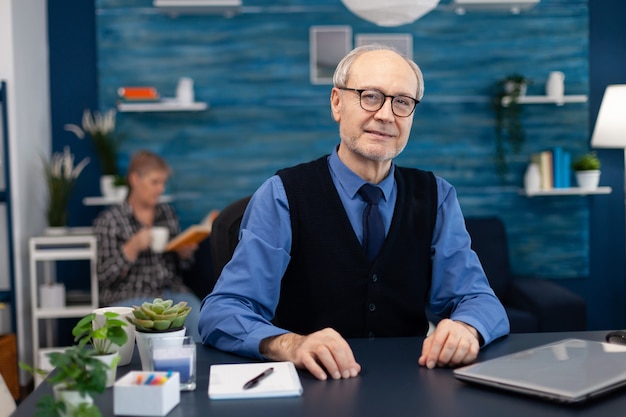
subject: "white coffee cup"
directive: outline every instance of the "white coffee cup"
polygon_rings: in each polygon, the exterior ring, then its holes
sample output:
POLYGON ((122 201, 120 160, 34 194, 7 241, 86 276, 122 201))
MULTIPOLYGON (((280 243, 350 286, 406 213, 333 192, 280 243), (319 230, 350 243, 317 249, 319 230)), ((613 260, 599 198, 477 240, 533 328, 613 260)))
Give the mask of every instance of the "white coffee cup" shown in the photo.
POLYGON ((160 226, 156 226, 151 228, 151 242, 150 246, 153 252, 160 253, 164 251, 167 245, 169 238, 169 228, 160 226))
POLYGON ((122 366, 127 365, 131 361, 135 343, 135 327, 127 321, 126 317, 131 317, 132 315, 133 308, 129 307, 104 307, 93 310, 93 312, 96 316, 92 323, 94 329, 101 327, 105 321, 104 312, 113 312, 119 314, 119 319, 128 323, 127 325, 122 327, 127 334, 128 338, 126 343, 120 347, 116 345, 113 346, 114 350, 119 352, 120 356, 120 360, 117 366, 122 366))

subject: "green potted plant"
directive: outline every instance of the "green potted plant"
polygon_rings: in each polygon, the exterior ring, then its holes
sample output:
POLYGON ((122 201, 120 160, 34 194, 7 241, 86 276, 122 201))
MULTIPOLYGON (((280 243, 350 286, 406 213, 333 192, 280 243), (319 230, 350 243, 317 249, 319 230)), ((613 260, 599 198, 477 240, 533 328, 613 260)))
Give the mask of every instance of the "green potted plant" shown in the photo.
MULTIPOLYGON (((36 405, 37 410, 35 416, 40 417, 101 417, 100 409, 93 403, 93 396, 101 393, 106 389, 107 366, 102 362, 94 357, 88 349, 76 345, 59 352, 52 352, 48 354, 50 364, 56 369, 44 380, 52 386, 54 396, 48 395, 43 395, 36 405)), ((46 376, 46 372, 40 369, 36 369, 24 363, 20 363, 20 367, 32 373, 46 376)))
POLYGON ((115 197, 116 195, 113 184, 115 176, 118 174, 117 157, 117 153, 121 140, 121 136, 115 134, 116 120, 116 110, 110 109, 103 113, 96 111, 92 112, 88 109, 84 109, 81 126, 74 124, 67 124, 64 126, 65 130, 72 132, 80 139, 84 138, 85 134, 89 134, 93 142, 100 161, 102 177, 100 185, 102 194, 106 197, 115 197))
POLYGON ((495 156, 497 171, 501 178, 508 172, 508 168, 506 158, 507 147, 511 149, 513 153, 519 153, 525 140, 525 133, 520 119, 522 111, 522 107, 519 103, 519 98, 525 95, 527 87, 532 81, 520 74, 510 74, 497 82, 494 96, 492 102, 495 114, 496 146, 495 156))
POLYGON ((104 321, 95 325, 96 314, 92 313, 82 318, 75 326, 72 330, 72 334, 79 347, 84 348, 87 344, 91 344, 93 348, 92 355, 106 364, 108 368, 107 379, 107 387, 113 385, 115 381, 116 371, 120 358, 118 350, 128 340, 128 336, 123 327, 129 324, 125 321, 120 319, 118 314, 114 312, 104 312, 104 321))
POLYGON ((67 223, 67 208, 74 185, 83 169, 89 162, 89 158, 85 158, 74 167, 74 156, 70 151, 69 146, 65 146, 63 153, 57 152, 53 153, 49 161, 43 158, 44 175, 48 189, 48 194, 47 219, 49 228, 64 228, 67 223))
POLYGON ((577 181, 579 187, 585 189, 595 189, 598 187, 601 171, 600 172, 601 162, 595 152, 589 152, 574 160, 571 166, 575 173, 577 181))
POLYGON ((151 302, 145 302, 140 306, 133 306, 133 316, 127 319, 135 326, 136 334, 137 347, 139 351, 143 370, 150 370, 149 344, 149 340, 165 336, 172 337, 185 335, 186 329, 184 325, 187 317, 192 308, 184 301, 174 304, 172 300, 164 300, 160 298, 156 298, 151 302))

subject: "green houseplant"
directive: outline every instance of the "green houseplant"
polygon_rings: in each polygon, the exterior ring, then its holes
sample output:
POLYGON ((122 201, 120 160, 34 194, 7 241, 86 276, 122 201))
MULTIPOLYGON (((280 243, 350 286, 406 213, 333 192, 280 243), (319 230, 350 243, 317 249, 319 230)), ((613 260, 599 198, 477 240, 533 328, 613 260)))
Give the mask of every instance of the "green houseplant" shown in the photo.
POLYGON ((572 169, 575 171, 582 171, 599 170, 601 166, 601 163, 595 152, 589 152, 576 159, 572 164, 572 169))
POLYGON ((129 325, 126 321, 119 318, 119 314, 114 312, 105 312, 103 321, 96 322, 96 314, 92 313, 82 318, 75 326, 72 331, 72 334, 79 347, 84 348, 87 344, 91 344, 93 348, 92 355, 107 365, 107 387, 112 386, 115 382, 117 367, 120 360, 120 356, 115 346, 121 347, 128 340, 128 336, 123 327, 129 325))
POLYGON ((506 158, 507 148, 509 148, 515 153, 519 153, 525 140, 525 133, 521 121, 522 107, 519 102, 519 98, 525 95, 527 87, 532 81, 520 74, 510 74, 497 82, 494 96, 492 102, 495 114, 496 147, 495 154, 495 158, 497 171, 501 178, 508 172, 508 168, 506 158))
POLYGON ((74 185, 83 169, 89 162, 89 158, 85 158, 74 167, 74 155, 70 152, 70 148, 67 145, 62 153, 57 152, 53 153, 49 161, 43 158, 44 175, 48 189, 48 197, 47 216, 48 226, 53 227, 64 227, 67 223, 67 208, 74 185))
POLYGON ((93 346, 94 355, 104 355, 116 352, 113 345, 121 346, 129 339, 123 327, 129 325, 124 321, 119 318, 119 314, 112 312, 104 312, 105 321, 100 327, 94 329, 93 322, 96 318, 96 314, 92 313, 82 318, 75 326, 72 331, 72 334, 79 347, 83 347, 89 343, 93 346))
POLYGON ((67 124, 64 126, 65 130, 72 132, 80 139, 84 138, 85 134, 89 134, 93 142, 100 161, 102 171, 102 175, 118 175, 118 170, 116 156, 121 138, 115 134, 116 117, 116 113, 114 109, 110 109, 103 113, 96 111, 92 112, 86 108, 83 113, 81 126, 74 124, 67 124))
POLYGON ((140 306, 133 306, 133 317, 127 319, 135 326, 138 331, 149 332, 160 332, 176 330, 183 328, 186 319, 191 309, 186 302, 182 301, 174 305, 172 300, 164 300, 160 298, 156 298, 151 302, 145 302, 140 306))
POLYGON ((595 152, 589 152, 574 160, 571 166, 575 173, 576 179, 579 187, 583 189, 588 189, 592 190, 598 188, 601 173, 600 171, 601 163, 595 152))
MULTIPOLYGON (((107 375, 107 366, 102 362, 94 357, 88 349, 75 345, 61 352, 52 352, 48 354, 50 363, 55 369, 45 381, 53 386, 54 397, 50 395, 45 395, 37 402, 36 417, 101 417, 98 407, 93 402, 93 396, 105 391, 107 375)), ((20 363, 20 367, 32 373, 36 373, 45 376, 46 372, 40 369, 35 369, 24 363, 20 363)))
POLYGON ((186 331, 184 324, 187 317, 192 308, 184 301, 174 304, 172 300, 164 300, 160 298, 156 298, 151 302, 145 302, 140 306, 133 306, 133 316, 127 318, 135 327, 135 335, 143 370, 151 370, 151 363, 149 351, 150 341, 151 340, 166 336, 170 337, 184 336, 186 331))

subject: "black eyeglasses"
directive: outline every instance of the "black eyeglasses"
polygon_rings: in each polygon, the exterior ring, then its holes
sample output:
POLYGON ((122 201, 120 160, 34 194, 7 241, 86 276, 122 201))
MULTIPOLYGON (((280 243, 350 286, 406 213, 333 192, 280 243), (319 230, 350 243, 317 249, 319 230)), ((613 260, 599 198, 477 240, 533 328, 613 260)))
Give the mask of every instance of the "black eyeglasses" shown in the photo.
POLYGON ((375 89, 358 89, 342 87, 336 87, 342 90, 353 91, 359 94, 361 108, 367 111, 374 112, 380 110, 383 106, 387 98, 391 98, 391 108, 394 115, 398 117, 407 117, 411 115, 419 101, 417 99, 407 96, 401 95, 393 96, 384 94, 380 91, 375 89))

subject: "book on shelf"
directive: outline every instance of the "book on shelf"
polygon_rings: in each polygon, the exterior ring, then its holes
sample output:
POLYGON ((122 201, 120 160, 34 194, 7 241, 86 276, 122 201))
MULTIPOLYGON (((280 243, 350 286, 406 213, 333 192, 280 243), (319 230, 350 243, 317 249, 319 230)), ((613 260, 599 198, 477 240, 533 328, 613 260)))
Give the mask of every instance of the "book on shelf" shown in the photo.
POLYGON ((211 233, 213 220, 214 220, 220 212, 216 210, 212 210, 200 223, 190 226, 175 237, 167 244, 165 251, 170 251, 175 250, 181 247, 200 243, 202 241, 208 237, 211 233))
POLYGON ((570 169, 571 159, 571 154, 557 145, 556 147, 536 153, 531 155, 530 162, 535 164, 539 167, 540 175, 541 190, 549 190, 557 188, 571 188, 571 173, 570 169))
POLYGON ((156 88, 152 87, 137 87, 129 86, 127 87, 122 87, 118 88, 118 95, 122 100, 132 102, 140 102, 145 101, 149 102, 158 101, 160 97, 158 92, 156 88))

